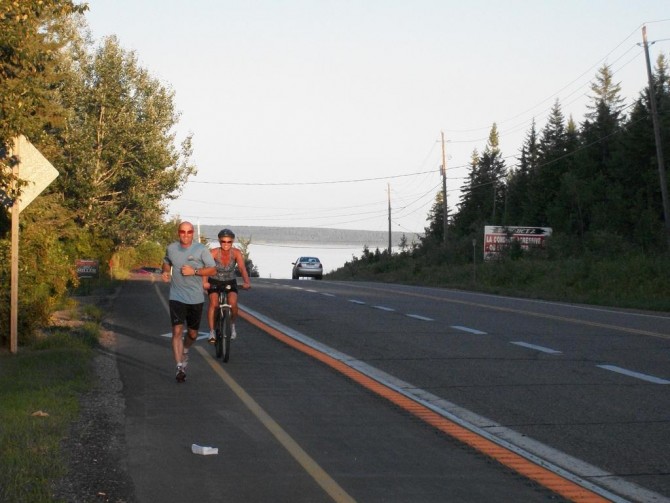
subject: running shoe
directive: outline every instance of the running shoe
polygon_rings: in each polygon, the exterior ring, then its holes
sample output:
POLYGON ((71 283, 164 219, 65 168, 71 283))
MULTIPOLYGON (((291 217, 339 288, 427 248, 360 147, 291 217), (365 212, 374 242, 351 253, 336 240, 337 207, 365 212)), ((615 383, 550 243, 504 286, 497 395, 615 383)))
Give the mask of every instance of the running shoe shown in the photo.
POLYGON ((237 335, 234 323, 231 328, 231 340, 232 340, 236 339, 237 335))
POLYGON ((209 335, 208 342, 211 344, 215 344, 216 340, 216 335, 214 330, 211 330, 209 335))
POLYGON ((186 374, 183 365, 178 365, 177 368, 176 377, 176 381, 179 383, 183 383, 186 379, 186 374))

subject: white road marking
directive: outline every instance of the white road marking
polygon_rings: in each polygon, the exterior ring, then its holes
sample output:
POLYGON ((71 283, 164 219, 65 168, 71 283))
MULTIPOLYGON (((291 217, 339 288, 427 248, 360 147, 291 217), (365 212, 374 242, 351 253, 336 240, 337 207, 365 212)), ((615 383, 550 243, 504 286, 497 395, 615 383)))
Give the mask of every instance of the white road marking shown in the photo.
POLYGON ((373 308, 388 312, 393 312, 396 310, 394 309, 389 307, 381 306, 372 306, 373 308))
POLYGON ((423 321, 434 321, 432 318, 426 317, 420 315, 414 314, 407 314, 408 317, 423 321))
POLYGON ((478 335, 485 335, 488 333, 481 331, 463 326, 451 326, 451 328, 452 328, 463 331, 478 335))
POLYGON ((348 301, 355 304, 361 305, 365 305, 366 303, 362 301, 354 299, 349 299, 348 301))
MULTIPOLYGON (((209 332, 198 332, 198 336, 195 340, 200 340, 205 339, 209 337, 209 332)), ((169 332, 171 333, 160 334, 160 337, 171 338, 173 333, 169 332)))
POLYGON ((653 383, 658 384, 670 384, 670 381, 664 379, 649 375, 633 371, 627 369, 612 365, 597 365, 597 367, 615 372, 632 377, 653 383))
POLYGON ((550 354, 561 354, 563 351, 556 350, 549 348, 520 341, 512 341, 511 344, 513 344, 531 349, 550 354))
POLYGON ((616 503, 629 503, 618 494, 622 494, 636 501, 664 501, 661 495, 640 487, 603 470, 507 428, 485 417, 481 416, 395 377, 337 350, 315 340, 252 309, 243 308, 251 315, 288 336, 297 340, 342 362, 390 388, 427 407, 450 420, 554 472, 591 490, 616 503), (599 485, 588 482, 592 479, 598 479, 599 485))

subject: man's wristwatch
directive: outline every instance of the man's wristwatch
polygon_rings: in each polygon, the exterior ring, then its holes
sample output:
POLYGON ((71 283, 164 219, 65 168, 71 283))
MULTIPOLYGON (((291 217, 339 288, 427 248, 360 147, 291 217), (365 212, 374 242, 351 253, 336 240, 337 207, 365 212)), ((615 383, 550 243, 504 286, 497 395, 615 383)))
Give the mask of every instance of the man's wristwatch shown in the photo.
POLYGON ((200 269, 195 268, 194 269, 194 275, 196 275, 197 277, 199 270, 200 269))

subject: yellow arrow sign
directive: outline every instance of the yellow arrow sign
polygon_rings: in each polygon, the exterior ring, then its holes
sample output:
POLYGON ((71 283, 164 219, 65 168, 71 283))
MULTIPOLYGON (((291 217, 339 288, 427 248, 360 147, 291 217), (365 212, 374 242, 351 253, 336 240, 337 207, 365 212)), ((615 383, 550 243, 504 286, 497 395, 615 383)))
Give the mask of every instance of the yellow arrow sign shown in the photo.
POLYGON ((55 180, 59 173, 52 165, 28 140, 25 136, 21 135, 14 141, 14 149, 11 154, 18 157, 19 163, 19 178, 28 183, 22 187, 21 194, 19 200, 19 212, 29 205, 43 190, 55 180))

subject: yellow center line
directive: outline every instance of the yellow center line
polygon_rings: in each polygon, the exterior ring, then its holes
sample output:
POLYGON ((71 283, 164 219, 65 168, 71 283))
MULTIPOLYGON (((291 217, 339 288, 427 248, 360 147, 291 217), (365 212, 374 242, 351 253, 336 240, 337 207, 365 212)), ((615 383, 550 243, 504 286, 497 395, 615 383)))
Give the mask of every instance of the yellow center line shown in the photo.
POLYGON ((367 389, 388 400, 399 407, 442 432, 456 439, 548 489, 573 502, 588 503, 605 503, 609 500, 550 470, 446 418, 425 406, 394 390, 340 361, 293 338, 240 309, 239 316, 271 336, 333 368, 367 389))
POLYGON ((202 355, 210 366, 251 412, 266 428, 327 494, 337 503, 352 503, 356 501, 321 468, 315 460, 309 456, 291 436, 255 401, 206 350, 196 345, 196 350, 202 355))

